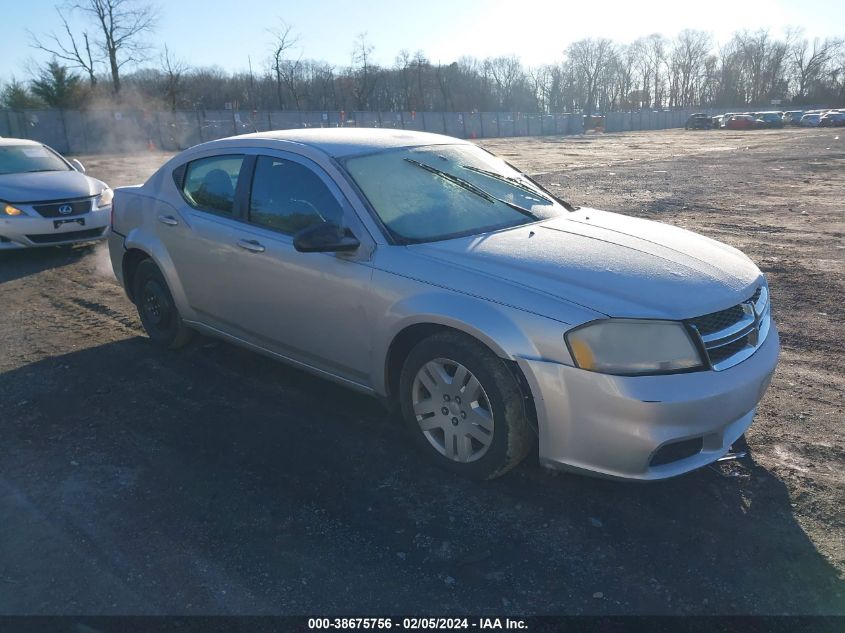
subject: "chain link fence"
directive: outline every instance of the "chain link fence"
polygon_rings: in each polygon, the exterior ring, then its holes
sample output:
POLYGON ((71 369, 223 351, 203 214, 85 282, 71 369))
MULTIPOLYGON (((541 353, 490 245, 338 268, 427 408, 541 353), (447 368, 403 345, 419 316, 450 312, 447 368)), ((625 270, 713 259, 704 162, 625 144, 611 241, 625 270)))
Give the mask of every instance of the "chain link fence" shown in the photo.
POLYGON ((546 114, 467 112, 259 111, 210 110, 153 112, 140 110, 38 110, 16 111, 0 110, 0 136, 38 140, 63 153, 74 154, 101 153, 123 153, 147 149, 177 151, 205 141, 241 134, 273 130, 321 127, 368 127, 428 131, 467 139, 509 136, 532 136, 578 134, 583 132, 583 117, 573 114, 546 114))

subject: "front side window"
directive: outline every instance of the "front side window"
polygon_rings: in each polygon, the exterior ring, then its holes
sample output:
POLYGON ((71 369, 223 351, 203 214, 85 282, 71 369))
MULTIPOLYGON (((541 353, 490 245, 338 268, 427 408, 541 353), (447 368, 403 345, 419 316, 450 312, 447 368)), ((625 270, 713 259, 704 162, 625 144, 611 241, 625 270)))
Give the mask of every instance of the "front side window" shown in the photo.
POLYGON ((201 209, 228 215, 233 214, 236 187, 244 159, 244 155, 226 155, 200 159, 189 163, 184 176, 182 190, 185 197, 191 205, 201 209))
POLYGON ((344 166, 358 185, 393 238, 400 243, 419 243, 482 233, 517 226, 560 215, 566 212, 565 207, 504 162, 474 145, 437 145, 389 150, 347 159, 344 166))
POLYGON ((54 171, 68 171, 72 168, 51 150, 44 146, 38 145, 0 145, 0 175, 6 174, 54 171))
POLYGON ((252 184, 249 209, 249 221, 254 224, 290 235, 320 223, 330 222, 340 226, 343 222, 343 212, 339 202, 326 185, 314 171, 299 163, 269 156, 259 156, 257 160, 252 184))

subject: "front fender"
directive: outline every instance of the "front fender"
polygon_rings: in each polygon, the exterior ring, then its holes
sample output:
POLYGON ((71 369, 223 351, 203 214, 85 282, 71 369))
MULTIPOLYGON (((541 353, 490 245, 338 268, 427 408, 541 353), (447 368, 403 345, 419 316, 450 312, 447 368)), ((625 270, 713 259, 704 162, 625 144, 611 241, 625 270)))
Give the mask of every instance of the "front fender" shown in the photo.
POLYGON ((401 333, 410 327, 421 324, 446 326, 470 335, 486 345, 503 359, 514 360, 522 358, 551 360, 571 364, 571 359, 563 340, 563 333, 572 326, 565 323, 475 297, 443 289, 432 289, 426 292, 405 297, 391 305, 385 316, 386 324, 378 330, 386 335, 376 338, 373 353, 373 374, 376 391, 383 394, 388 392, 387 360, 391 345, 401 333))

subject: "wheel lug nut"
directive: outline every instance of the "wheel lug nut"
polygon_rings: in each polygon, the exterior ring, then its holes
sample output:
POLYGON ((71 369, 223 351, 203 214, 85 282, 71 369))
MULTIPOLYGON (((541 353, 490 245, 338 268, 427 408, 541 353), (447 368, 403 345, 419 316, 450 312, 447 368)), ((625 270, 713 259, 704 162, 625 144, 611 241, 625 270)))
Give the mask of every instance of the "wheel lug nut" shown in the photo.
POLYGON ((442 407, 441 411, 443 415, 448 415, 448 408, 446 407, 442 407))
POLYGON ((462 403, 461 402, 461 398, 458 396, 455 397, 455 402, 458 404, 462 403))
POLYGON ((467 416, 465 411, 461 411, 460 414, 460 415, 462 419, 466 419, 467 416))
POLYGON ((450 400, 450 396, 448 394, 444 394, 443 399, 445 400, 443 401, 449 402, 450 400))
POLYGON ((453 417, 451 421, 453 425, 453 426, 457 426, 459 423, 459 421, 457 417, 453 417))

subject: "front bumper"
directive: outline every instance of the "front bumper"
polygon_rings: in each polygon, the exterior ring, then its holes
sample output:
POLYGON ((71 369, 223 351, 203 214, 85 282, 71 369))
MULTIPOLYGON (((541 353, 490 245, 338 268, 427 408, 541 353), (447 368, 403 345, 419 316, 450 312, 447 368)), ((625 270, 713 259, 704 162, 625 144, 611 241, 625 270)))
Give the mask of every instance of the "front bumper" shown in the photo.
POLYGON ((751 424, 757 405, 768 387, 777 363, 780 339, 773 321, 765 341, 752 356, 732 368, 722 371, 705 371, 670 375, 629 377, 600 374, 553 362, 519 359, 518 363, 529 383, 536 408, 540 439, 540 461, 545 466, 625 479, 656 480, 683 474, 712 462, 724 455, 751 424), (693 454, 667 463, 652 463, 658 450, 669 444, 700 439, 701 448, 693 454))
POLYGON ((62 245, 93 241, 107 237, 110 220, 110 207, 106 207, 66 218, 54 217, 35 217, 35 214, 0 218, 0 250, 5 250, 62 245), (79 224, 80 219, 85 224, 79 224))

